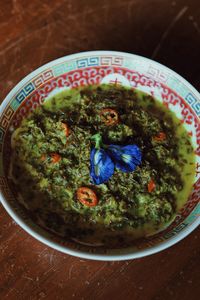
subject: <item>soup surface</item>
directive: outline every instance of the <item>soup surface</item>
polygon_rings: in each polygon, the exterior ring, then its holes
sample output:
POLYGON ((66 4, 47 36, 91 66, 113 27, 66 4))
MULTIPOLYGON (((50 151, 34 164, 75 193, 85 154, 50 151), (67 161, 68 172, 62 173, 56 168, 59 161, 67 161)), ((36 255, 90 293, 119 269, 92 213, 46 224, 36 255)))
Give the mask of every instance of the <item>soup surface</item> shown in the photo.
POLYGON ((110 85, 101 85, 64 91, 46 100, 44 104, 29 115, 13 133, 11 141, 12 151, 11 174, 19 192, 19 200, 30 212, 36 222, 42 226, 62 236, 90 244, 114 244, 132 241, 137 238, 150 235, 164 227, 172 221, 176 213, 186 202, 191 191, 195 172, 195 157, 190 138, 183 125, 177 117, 162 104, 149 95, 131 89, 110 85))

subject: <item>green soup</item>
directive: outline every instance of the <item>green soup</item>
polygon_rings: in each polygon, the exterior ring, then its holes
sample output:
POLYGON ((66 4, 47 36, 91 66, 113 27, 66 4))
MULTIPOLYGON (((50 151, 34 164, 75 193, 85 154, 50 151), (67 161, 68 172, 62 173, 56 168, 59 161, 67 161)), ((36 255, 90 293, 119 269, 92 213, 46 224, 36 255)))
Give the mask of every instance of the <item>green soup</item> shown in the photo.
POLYGON ((20 195, 21 202, 30 212, 36 222, 61 236, 92 244, 107 244, 111 245, 150 235, 163 228, 172 221, 177 212, 186 202, 191 191, 195 173, 195 157, 190 138, 183 125, 174 114, 152 97, 146 94, 130 89, 108 85, 103 85, 64 91, 47 100, 42 106, 29 115, 13 133, 11 142, 13 151, 12 158, 12 175, 20 195), (92 183, 90 172, 90 160, 91 150, 94 146, 93 136, 98 133, 101 137, 105 145, 122 145, 135 144, 140 148, 142 155, 142 161, 133 172, 124 172, 116 167, 113 175, 105 182, 99 185, 92 183), (83 195, 84 189, 91 192, 90 198, 87 193, 83 195))

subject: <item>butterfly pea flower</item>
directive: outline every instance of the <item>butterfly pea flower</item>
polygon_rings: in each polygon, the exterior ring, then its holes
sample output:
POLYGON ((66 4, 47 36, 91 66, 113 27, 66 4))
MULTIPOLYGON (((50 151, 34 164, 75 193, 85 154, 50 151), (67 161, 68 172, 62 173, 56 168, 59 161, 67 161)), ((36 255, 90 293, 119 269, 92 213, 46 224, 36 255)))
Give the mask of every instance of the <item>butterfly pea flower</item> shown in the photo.
POLYGON ((109 178, 113 175, 114 171, 114 164, 112 160, 109 155, 108 155, 104 149, 100 149, 92 148, 90 155, 90 175, 94 184, 98 185, 103 183, 109 180, 109 178))
POLYGON ((124 172, 130 172, 134 171, 137 166, 141 163, 141 159, 142 157, 141 152, 138 146, 133 144, 131 145, 122 146, 120 145, 111 145, 107 146, 107 151, 110 156, 115 163, 115 167, 118 169, 119 169, 124 172))
POLYGON ((107 182, 114 173, 115 168, 119 169, 124 172, 130 172, 134 171, 137 166, 141 163, 141 159, 142 157, 141 152, 138 146, 133 144, 124 146, 118 145, 107 145, 103 144, 101 135, 98 133, 91 137, 95 142, 95 147, 92 148, 90 155, 90 175, 94 184, 98 185, 102 183, 107 182))
POLYGON ((113 175, 114 171, 114 164, 111 158, 103 147, 104 147, 104 144, 103 144, 101 135, 98 133, 91 137, 91 139, 95 141, 95 147, 92 148, 90 155, 90 175, 94 184, 98 185, 105 182, 109 180, 109 178, 113 175))

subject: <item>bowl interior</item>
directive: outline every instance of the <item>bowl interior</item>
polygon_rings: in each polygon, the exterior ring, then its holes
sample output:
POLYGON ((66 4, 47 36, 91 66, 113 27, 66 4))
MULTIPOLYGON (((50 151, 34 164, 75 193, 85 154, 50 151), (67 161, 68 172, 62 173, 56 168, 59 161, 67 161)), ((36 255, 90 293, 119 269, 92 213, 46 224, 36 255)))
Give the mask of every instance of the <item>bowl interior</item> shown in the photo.
POLYGON ((82 53, 61 58, 42 67, 29 75, 16 86, 6 98, 1 106, 0 133, 0 184, 2 195, 2 203, 14 219, 27 231, 41 241, 55 248, 64 252, 84 257, 93 257, 97 258, 114 257, 121 258, 136 257, 156 252, 173 244, 185 236, 196 227, 199 223, 200 173, 200 123, 199 119, 200 111, 200 98, 198 93, 188 82, 171 70, 157 63, 142 57, 124 53, 96 51, 94 52, 82 53), (10 142, 10 128, 17 128, 24 117, 43 103, 46 98, 64 89, 68 89, 102 83, 106 83, 126 86, 143 91, 152 95, 170 109, 175 112, 177 116, 184 124, 192 140, 194 146, 196 157, 196 177, 192 192, 186 204, 176 216, 175 220, 164 230, 150 237, 135 242, 133 246, 127 248, 123 247, 119 249, 109 249, 96 247, 92 247, 61 239, 37 226, 16 200, 16 192, 8 174, 8 169, 11 151, 10 142))

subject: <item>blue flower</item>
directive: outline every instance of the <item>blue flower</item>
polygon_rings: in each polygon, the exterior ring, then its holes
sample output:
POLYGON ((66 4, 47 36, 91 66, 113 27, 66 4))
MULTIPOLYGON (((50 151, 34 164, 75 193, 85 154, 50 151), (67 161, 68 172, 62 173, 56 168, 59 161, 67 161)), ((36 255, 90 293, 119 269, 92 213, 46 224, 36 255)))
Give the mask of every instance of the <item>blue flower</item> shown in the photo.
POLYGON ((90 175, 94 184, 98 185, 105 182, 109 180, 109 178, 113 175, 114 171, 114 164, 112 160, 105 150, 103 149, 92 148, 90 155, 90 175))
POLYGON ((107 147, 107 151, 110 156, 115 163, 115 167, 119 169, 124 172, 130 172, 134 171, 137 166, 141 163, 141 160, 142 156, 139 147, 133 144, 134 145, 119 146, 121 145, 110 145, 107 147))
POLYGON ((95 143, 95 147, 91 149, 90 158, 90 175, 94 184, 98 185, 105 182, 109 180, 114 173, 114 169, 115 167, 119 169, 124 172, 130 172, 134 171, 137 166, 141 163, 142 156, 139 147, 133 144, 124 146, 118 145, 105 145, 102 140, 102 136, 98 133, 90 137, 95 143))

